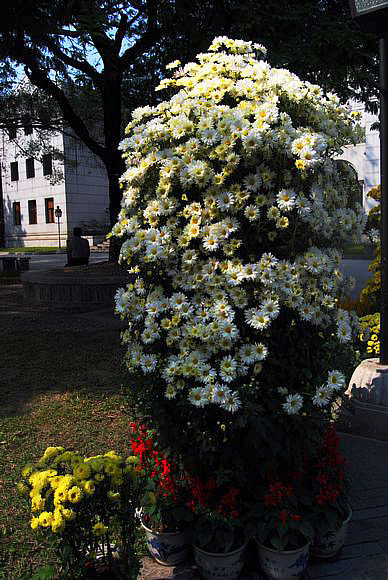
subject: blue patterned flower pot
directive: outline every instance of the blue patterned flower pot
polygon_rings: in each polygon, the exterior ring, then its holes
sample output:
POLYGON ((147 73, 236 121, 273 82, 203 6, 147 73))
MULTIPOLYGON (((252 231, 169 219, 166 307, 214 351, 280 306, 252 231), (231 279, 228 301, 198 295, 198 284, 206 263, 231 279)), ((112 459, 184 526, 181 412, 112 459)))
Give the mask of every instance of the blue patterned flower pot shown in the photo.
POLYGON ((214 553, 208 552, 194 545, 194 559, 201 577, 207 580, 221 579, 228 580, 237 580, 241 572, 245 562, 245 552, 246 542, 243 546, 231 552, 223 553, 214 553))
POLYGON ((185 532, 156 532, 146 527, 142 521, 141 524, 145 531, 147 540, 147 548, 150 553, 159 564, 167 566, 174 566, 184 561, 190 552, 191 546, 185 532))
POLYGON ((306 570, 309 558, 310 547, 310 543, 300 548, 293 550, 289 550, 279 551, 268 547, 258 542, 258 556, 260 565, 267 577, 272 580, 296 580, 300 578, 306 570))
POLYGON ((325 559, 334 557, 342 548, 345 542, 347 532, 348 524, 352 516, 352 510, 349 505, 349 515, 343 522, 341 527, 336 530, 330 530, 323 534, 317 534, 314 541, 312 553, 315 557, 325 559))

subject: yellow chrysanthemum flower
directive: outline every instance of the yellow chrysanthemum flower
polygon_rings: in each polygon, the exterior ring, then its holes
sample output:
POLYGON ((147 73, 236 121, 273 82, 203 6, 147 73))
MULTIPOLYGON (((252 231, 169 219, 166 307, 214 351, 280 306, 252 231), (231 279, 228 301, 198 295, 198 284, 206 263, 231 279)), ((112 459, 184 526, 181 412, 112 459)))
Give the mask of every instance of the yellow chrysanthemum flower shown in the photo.
POLYGON ((34 517, 31 519, 30 526, 32 530, 36 530, 39 526, 40 522, 39 521, 39 517, 34 517))
POLYGON ((39 462, 44 462, 59 454, 60 452, 64 450, 64 448, 62 447, 48 447, 45 451, 39 462))
POLYGON ((28 495, 29 490, 27 486, 24 483, 20 482, 17 485, 17 489, 19 494, 24 495, 28 495))
POLYGON ((28 477, 32 474, 33 470, 33 466, 31 464, 27 464, 23 469, 22 472, 22 476, 24 477, 28 477))
POLYGON ((32 497, 31 508, 32 511, 39 511, 43 509, 45 504, 45 499, 39 494, 37 494, 32 497))
POLYGON ((92 495, 95 491, 95 484, 92 482, 94 481, 89 480, 84 483, 84 490, 87 494, 92 495))
POLYGON ((103 524, 102 522, 97 522, 93 527, 93 531, 96 536, 101 536, 105 534, 108 530, 108 527, 103 524))
POLYGON ((75 478, 80 480, 85 479, 86 479, 90 476, 91 470, 90 466, 84 463, 80 463, 74 467, 74 474, 75 478))
POLYGON ((78 503, 82 497, 82 493, 81 489, 77 486, 73 486, 72 488, 68 490, 67 495, 67 499, 72 503, 78 503))
POLYGON ((39 525, 43 527, 49 527, 51 524, 53 520, 53 514, 50 512, 45 511, 41 513, 39 517, 39 525))

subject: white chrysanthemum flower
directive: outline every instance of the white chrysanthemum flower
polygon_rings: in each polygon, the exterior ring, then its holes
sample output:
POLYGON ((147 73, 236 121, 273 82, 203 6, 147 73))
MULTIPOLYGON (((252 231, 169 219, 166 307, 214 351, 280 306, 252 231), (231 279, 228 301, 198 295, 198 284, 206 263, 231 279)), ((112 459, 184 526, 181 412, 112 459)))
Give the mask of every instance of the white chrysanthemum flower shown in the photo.
POLYGON ((328 372, 328 376, 327 383, 328 386, 335 390, 339 390, 344 386, 345 382, 345 375, 341 372, 337 370, 333 370, 328 372))
POLYGON ((289 189, 284 189, 279 192, 277 196, 277 200, 278 206, 281 210, 286 211, 288 211, 292 209, 295 205, 296 196, 294 191, 289 189))
POLYGON ((350 341, 352 337, 352 333, 351 326, 348 324, 344 322, 340 322, 338 325, 337 330, 337 336, 340 342, 346 342, 350 341))
POLYGON ((187 299, 186 297, 183 293, 179 292, 173 294, 170 299, 170 306, 178 310, 181 309, 184 304, 187 304, 187 299))
POLYGON ((148 354, 143 354, 141 360, 141 367, 144 373, 150 373, 154 371, 156 367, 157 363, 157 357, 156 355, 148 354))
POLYGON ((209 235, 211 236, 205 236, 202 243, 205 250, 210 251, 215 251, 218 249, 219 243, 216 237, 209 235))
POLYGON ((259 172, 255 174, 251 174, 247 175, 244 179, 244 184, 245 188, 249 191, 255 192, 259 189, 262 182, 262 178, 259 172))
POLYGON ((234 379, 236 375, 237 363, 230 354, 229 356, 223 357, 220 363, 220 373, 221 377, 225 382, 229 382, 234 379))
POLYGON ((260 213, 259 208, 254 205, 249 205, 245 208, 244 212, 244 216, 250 221, 255 221, 259 219, 260 217, 260 213))
POLYGON ((264 300, 261 304, 260 309, 263 314, 268 316, 273 319, 277 317, 279 315, 280 311, 280 306, 278 300, 269 299, 268 300, 264 300))
POLYGON ((330 402, 332 393, 332 389, 326 385, 317 388, 314 396, 312 399, 313 404, 319 407, 323 407, 328 405, 330 402))
POLYGON ((247 323, 254 328, 258 330, 263 330, 269 326, 271 321, 270 317, 257 308, 250 308, 245 313, 245 318, 247 323))
POLYGON ((255 360, 258 361, 264 360, 266 358, 268 354, 268 350, 266 346, 261 343, 256 343, 255 345, 254 343, 254 348, 255 360))
POLYGON ((217 196, 217 205, 221 211, 226 211, 232 207, 233 207, 235 203, 235 199, 233 194, 231 192, 225 191, 217 196))
POLYGON ((200 387, 198 387, 190 389, 188 399, 190 403, 197 407, 201 408, 208 404, 209 403, 209 399, 207 393, 207 392, 204 388, 200 387))
POLYGON ((213 389, 213 402, 220 404, 224 403, 226 401, 226 397, 230 394, 230 391, 228 387, 224 385, 219 383, 215 383, 213 389))
POLYGON ((254 346, 248 343, 248 344, 243 345, 239 350, 239 354, 238 352, 240 358, 243 363, 249 364, 253 363, 256 359, 256 355, 257 356, 255 351, 254 346))
POLYGON ((282 406, 285 412, 290 415, 298 414, 303 405, 303 398, 301 395, 297 394, 289 394, 286 398, 286 402, 282 404, 282 406))
POLYGON ((241 406, 241 402, 239 398, 236 393, 232 392, 227 394, 224 401, 221 403, 221 407, 225 410, 232 413, 236 412, 241 406))

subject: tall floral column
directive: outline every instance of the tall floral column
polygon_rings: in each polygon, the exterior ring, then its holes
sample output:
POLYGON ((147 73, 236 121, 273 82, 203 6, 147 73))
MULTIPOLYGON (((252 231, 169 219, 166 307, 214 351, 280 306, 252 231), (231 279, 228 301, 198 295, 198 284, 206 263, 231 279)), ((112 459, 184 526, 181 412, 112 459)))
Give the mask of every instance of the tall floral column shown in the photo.
POLYGON ((120 261, 127 264, 133 282, 116 294, 116 311, 129 322, 122 338, 127 348, 125 361, 131 376, 130 387, 135 402, 159 426, 162 442, 184 458, 188 469, 206 472, 225 467, 241 487, 249 487, 250 473, 282 467, 286 471, 300 464, 330 416, 331 403, 344 389, 345 377, 352 365, 352 337, 359 327, 356 316, 338 307, 348 288, 340 269, 342 246, 360 235, 364 220, 362 209, 351 197, 353 175, 344 163, 335 161, 343 146, 359 141, 355 116, 334 96, 284 70, 272 68, 265 60, 265 49, 259 45, 220 36, 196 61, 182 66, 178 60, 167 67, 173 76, 163 80, 157 90, 165 90, 168 98, 155 107, 146 106, 134 111, 121 146, 128 167, 122 178, 123 206, 113 234, 123 239, 120 261))

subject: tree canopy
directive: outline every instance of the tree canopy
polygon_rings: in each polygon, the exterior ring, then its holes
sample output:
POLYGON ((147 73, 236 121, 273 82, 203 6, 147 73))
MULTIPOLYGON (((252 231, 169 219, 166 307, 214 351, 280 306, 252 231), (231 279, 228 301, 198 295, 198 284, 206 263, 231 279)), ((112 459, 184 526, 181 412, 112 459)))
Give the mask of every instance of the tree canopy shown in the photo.
POLYGON ((351 18, 347 4, 340 0, 300 0, 296 3, 289 0, 246 0, 242 3, 235 0, 15 0, 2 4, 0 32, 0 100, 3 106, 0 115, 0 127, 23 124, 27 113, 34 126, 47 129, 64 123, 105 165, 109 181, 111 223, 115 222, 120 206, 121 196, 118 179, 124 168, 119 145, 132 108, 145 104, 154 104, 159 97, 153 90, 162 75, 165 64, 177 58, 186 63, 207 46, 213 37, 221 35, 259 42, 267 47, 271 61, 276 66, 287 68, 303 78, 319 84, 326 90, 336 92, 343 101, 353 98, 362 100, 369 109, 377 108, 374 99, 378 94, 377 40, 372 36, 363 33, 351 18), (14 83, 23 71, 37 91, 29 94, 13 92, 14 83))

